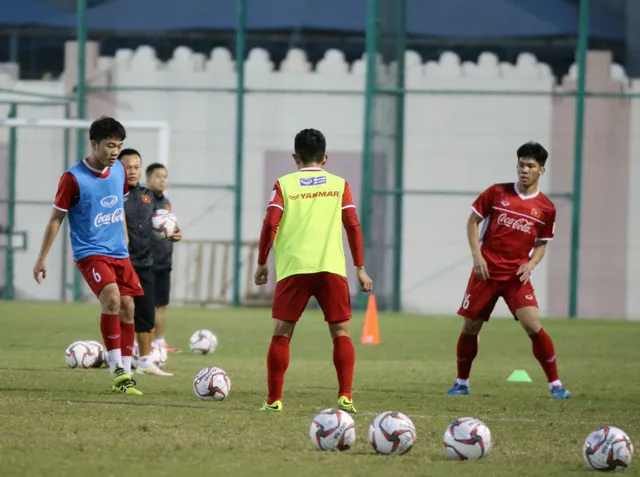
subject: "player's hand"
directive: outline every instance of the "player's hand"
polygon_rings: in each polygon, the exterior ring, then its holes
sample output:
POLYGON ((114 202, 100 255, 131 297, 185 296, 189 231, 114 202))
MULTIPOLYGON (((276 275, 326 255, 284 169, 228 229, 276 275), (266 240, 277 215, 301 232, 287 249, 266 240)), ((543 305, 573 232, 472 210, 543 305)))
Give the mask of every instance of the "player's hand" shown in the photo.
POLYGON ((33 274, 35 281, 39 284, 40 284, 42 280, 46 278, 46 268, 47 270, 46 261, 43 259, 38 259, 33 269, 33 274))
POLYGON ((178 228, 176 228, 174 232, 168 239, 171 242, 179 242, 182 238, 182 234, 180 229, 178 228))
POLYGON ((268 279, 268 268, 266 264, 262 265, 258 265, 254 277, 254 281, 256 285, 263 285, 267 283, 268 279))
POLYGON ((360 288, 362 292, 368 292, 372 291, 373 287, 373 281, 368 275, 363 267, 358 267, 357 274, 358 280, 360 284, 360 288))
POLYGON ((520 281, 525 284, 530 278, 532 272, 535 267, 535 265, 530 262, 529 262, 521 266, 520 266, 520 267, 516 275, 520 277, 520 281))
POLYGON ((485 259, 481 255, 478 257, 474 257, 473 262, 473 268, 476 275, 480 280, 485 281, 489 278, 489 273, 487 263, 485 259))

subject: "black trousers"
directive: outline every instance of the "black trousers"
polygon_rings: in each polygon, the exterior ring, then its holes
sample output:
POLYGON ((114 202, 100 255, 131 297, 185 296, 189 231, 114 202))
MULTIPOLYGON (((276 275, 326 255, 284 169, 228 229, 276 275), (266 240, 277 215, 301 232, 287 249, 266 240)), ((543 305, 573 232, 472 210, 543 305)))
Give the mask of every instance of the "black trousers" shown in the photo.
POLYGON ((141 286, 144 292, 143 296, 134 297, 134 304, 135 308, 134 315, 135 331, 138 333, 146 333, 151 332, 155 325, 155 273, 149 268, 135 268, 140 281, 141 286))

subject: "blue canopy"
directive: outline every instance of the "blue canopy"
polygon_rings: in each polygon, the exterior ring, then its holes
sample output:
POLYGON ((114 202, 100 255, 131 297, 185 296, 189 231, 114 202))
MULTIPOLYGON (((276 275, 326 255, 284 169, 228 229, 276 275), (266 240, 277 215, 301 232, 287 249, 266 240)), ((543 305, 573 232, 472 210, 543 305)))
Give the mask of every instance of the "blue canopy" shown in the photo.
MULTIPOLYGON (((576 4, 565 0, 407 0, 407 29, 410 34, 443 37, 524 37, 576 35, 578 28, 576 4)), ((236 0, 112 0, 89 9, 87 13, 87 25, 90 30, 139 31, 193 30, 234 30, 236 23, 236 0)), ((247 27, 252 30, 286 30, 299 28, 361 32, 365 30, 367 0, 247 0, 247 27)), ((11 8, 3 7, 0 23, 19 25, 30 23, 44 26, 73 28, 76 22, 75 14, 62 12, 54 7, 34 0, 0 0, 1 4, 11 2, 11 8)), ((591 27, 592 38, 624 39, 624 19, 600 11, 592 16, 591 27)), ((390 0, 380 0, 380 4, 393 5, 390 0)))
POLYGON ((0 0, 0 25, 13 26, 25 26, 32 25, 45 26, 52 18, 67 17, 67 12, 53 5, 36 0, 0 0))

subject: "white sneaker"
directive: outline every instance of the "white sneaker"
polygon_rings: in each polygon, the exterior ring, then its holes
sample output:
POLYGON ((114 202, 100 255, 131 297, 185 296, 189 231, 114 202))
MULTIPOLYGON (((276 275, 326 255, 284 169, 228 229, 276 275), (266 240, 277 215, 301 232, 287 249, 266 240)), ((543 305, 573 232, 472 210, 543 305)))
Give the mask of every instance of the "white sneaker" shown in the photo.
POLYGON ((151 365, 147 367, 139 367, 136 369, 136 373, 141 374, 145 374, 161 376, 173 376, 173 374, 171 373, 166 372, 154 365, 151 365))

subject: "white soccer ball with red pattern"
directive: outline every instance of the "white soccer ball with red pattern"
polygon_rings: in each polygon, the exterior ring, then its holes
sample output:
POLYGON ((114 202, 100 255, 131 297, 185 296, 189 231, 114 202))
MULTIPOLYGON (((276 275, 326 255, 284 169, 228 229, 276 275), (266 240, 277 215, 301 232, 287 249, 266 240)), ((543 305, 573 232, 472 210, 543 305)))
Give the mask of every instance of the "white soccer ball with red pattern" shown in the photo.
POLYGON ((89 368, 94 367, 96 363, 100 358, 100 356, 94 346, 91 345, 84 341, 75 341, 65 350, 65 360, 69 368, 89 368))
POLYGON ((387 411, 376 416, 369 428, 369 442, 377 453, 389 455, 394 454, 400 455, 409 452, 413 446, 417 436, 415 427, 411 420, 404 414, 399 412, 387 411))
POLYGON ((355 423, 352 417, 347 413, 341 410, 335 409, 325 409, 315 416, 311 424, 309 434, 311 440, 318 450, 331 451, 346 451, 354 445, 356 440, 355 423))
POLYGON ((217 338, 211 331, 207 330, 199 330, 193 333, 189 341, 189 347, 194 354, 198 354, 205 355, 210 354, 214 352, 217 346, 217 338))
POLYGON ((89 340, 85 342, 97 353, 98 357, 96 361, 92 367, 97 368, 101 367, 104 363, 105 354, 105 350, 103 346, 100 342, 93 340, 89 340))
POLYGON ((490 453, 492 446, 491 433, 488 427, 480 420, 470 417, 464 417, 456 420, 449 425, 444 433, 443 442, 446 454, 452 460, 470 460, 481 459, 485 457, 490 453))
POLYGON ((169 238, 174 234, 178 227, 177 219, 175 215, 164 209, 157 209, 152 216, 152 233, 154 237, 159 240, 165 240, 169 238))
POLYGON ((225 371, 216 367, 208 367, 201 370, 196 376, 193 383, 193 390, 197 397, 202 400, 217 401, 222 401, 227 397, 231 389, 231 383, 229 378, 225 371))
POLYGON ((634 447, 628 435, 619 428, 611 426, 605 426, 589 434, 584 443, 583 450, 583 457, 586 463, 589 467, 598 471, 613 471, 624 470, 631 464, 634 447))

